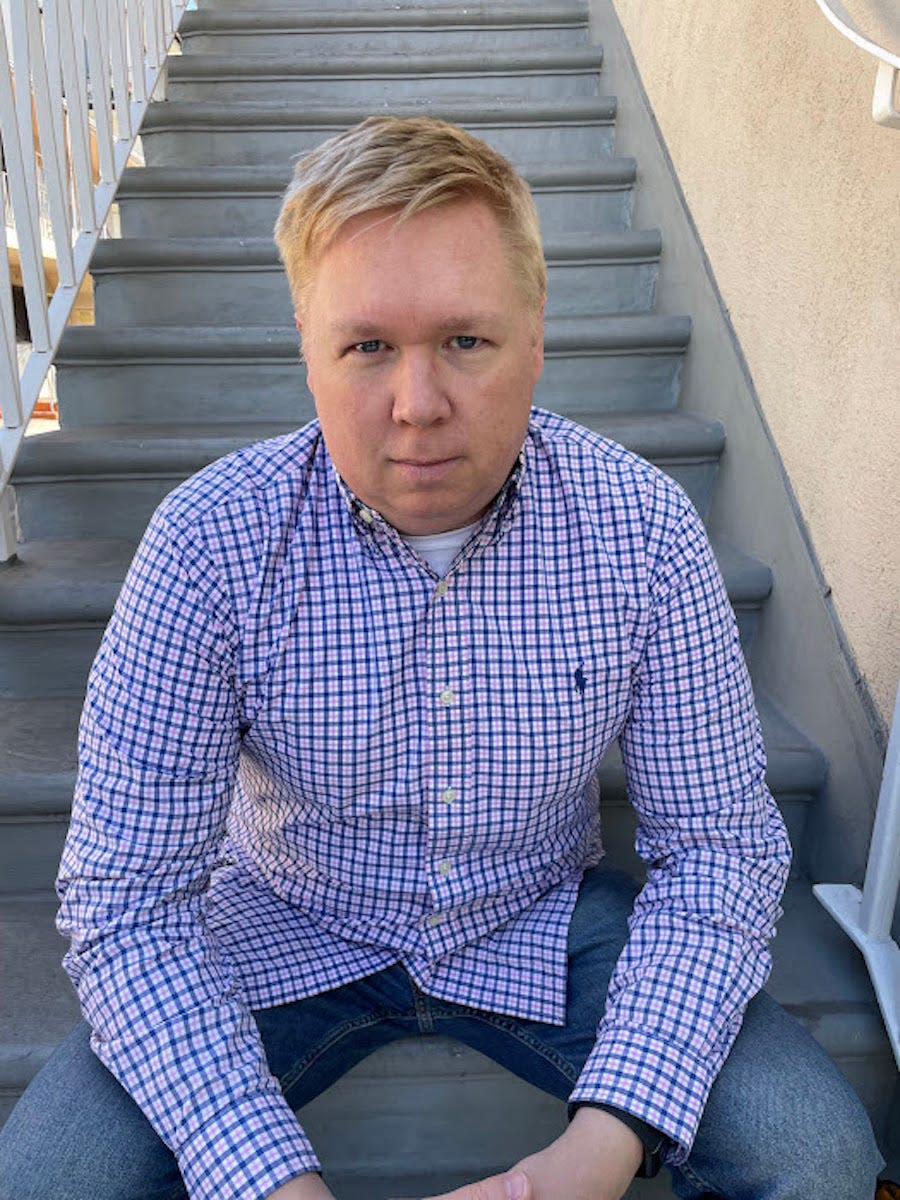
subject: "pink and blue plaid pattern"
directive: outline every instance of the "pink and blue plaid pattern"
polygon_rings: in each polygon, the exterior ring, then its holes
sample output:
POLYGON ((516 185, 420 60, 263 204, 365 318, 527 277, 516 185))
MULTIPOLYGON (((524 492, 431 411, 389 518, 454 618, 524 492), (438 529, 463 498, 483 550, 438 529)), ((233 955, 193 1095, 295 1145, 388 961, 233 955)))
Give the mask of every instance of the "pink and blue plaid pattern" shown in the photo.
POLYGON ((420 988, 442 999, 558 1024, 564 1022, 566 929, 583 869, 601 857, 596 768, 611 740, 619 738, 650 878, 639 899, 596 1044, 572 1096, 627 1109, 667 1134, 678 1162, 690 1148, 707 1092, 739 1027, 742 1007, 763 982, 789 856, 783 824, 764 783, 764 752, 733 616, 699 518, 677 484, 624 449, 561 418, 536 409, 519 465, 492 509, 441 581, 383 520, 348 493, 336 476, 316 424, 228 456, 182 485, 159 507, 138 550, 92 670, 80 735, 81 765, 71 828, 59 873, 60 927, 72 940, 66 963, 94 1033, 93 1046, 175 1151, 192 1198, 259 1198, 318 1161, 267 1067, 250 1011, 314 994, 402 960, 420 988))

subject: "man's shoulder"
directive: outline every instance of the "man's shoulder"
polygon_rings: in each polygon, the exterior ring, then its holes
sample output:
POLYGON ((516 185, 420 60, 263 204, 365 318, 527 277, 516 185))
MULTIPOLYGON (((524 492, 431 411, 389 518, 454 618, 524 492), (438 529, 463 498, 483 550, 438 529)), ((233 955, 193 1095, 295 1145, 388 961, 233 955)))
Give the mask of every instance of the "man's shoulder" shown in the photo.
POLYGON ((590 429, 574 420, 536 407, 532 413, 530 432, 543 454, 550 458, 563 481, 604 496, 610 502, 641 506, 658 504, 661 500, 680 510, 688 501, 680 485, 657 467, 610 437, 590 429))
POLYGON ((321 443, 319 422, 313 421, 298 430, 244 446, 211 463, 174 489, 160 505, 159 513, 172 526, 185 530, 228 517, 229 511, 245 520, 252 512, 264 509, 270 514, 294 511, 308 488, 311 470, 321 443))

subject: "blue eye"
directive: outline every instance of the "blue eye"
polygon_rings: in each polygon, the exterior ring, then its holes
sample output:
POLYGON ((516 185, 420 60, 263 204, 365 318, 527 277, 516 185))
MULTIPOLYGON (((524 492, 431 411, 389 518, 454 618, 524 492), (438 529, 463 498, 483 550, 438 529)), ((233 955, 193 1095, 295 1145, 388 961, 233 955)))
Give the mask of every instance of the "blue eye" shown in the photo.
POLYGON ((461 350, 465 350, 474 349, 479 343, 481 339, 473 335, 458 335, 453 339, 461 350))
POLYGON ((354 344, 353 349, 364 354, 371 354, 376 353, 383 348, 384 343, 379 339, 369 339, 364 341, 354 344))

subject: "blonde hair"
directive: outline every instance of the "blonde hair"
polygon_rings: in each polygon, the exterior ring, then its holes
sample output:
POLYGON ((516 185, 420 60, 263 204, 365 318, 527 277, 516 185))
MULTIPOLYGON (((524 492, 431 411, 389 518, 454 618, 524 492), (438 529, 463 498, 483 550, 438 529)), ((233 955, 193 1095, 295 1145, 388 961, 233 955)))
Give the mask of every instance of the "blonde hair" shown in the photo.
POLYGON ((537 311, 546 292, 547 277, 537 212, 527 184, 502 155, 461 128, 436 118, 376 116, 324 142, 298 162, 275 225, 275 240, 289 280, 295 310, 299 312, 319 258, 342 226, 354 216, 380 209, 396 209, 399 222, 432 206, 472 198, 484 199, 496 217, 509 255, 510 266, 527 303, 537 311))

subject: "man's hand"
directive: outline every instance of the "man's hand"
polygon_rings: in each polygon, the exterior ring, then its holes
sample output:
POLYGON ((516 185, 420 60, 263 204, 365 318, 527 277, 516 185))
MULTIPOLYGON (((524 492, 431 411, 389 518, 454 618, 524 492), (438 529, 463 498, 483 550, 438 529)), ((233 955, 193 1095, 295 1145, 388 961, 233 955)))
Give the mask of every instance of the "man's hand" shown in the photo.
POLYGON ((267 1200, 334 1200, 333 1194, 317 1173, 310 1172, 300 1176, 279 1187, 275 1192, 269 1194, 267 1200))
POLYGON ((520 1161, 509 1172, 482 1180, 431 1200, 621 1200, 642 1160, 643 1151, 640 1139, 623 1123, 603 1110, 586 1107, 579 1109, 566 1131, 545 1149, 520 1161))

